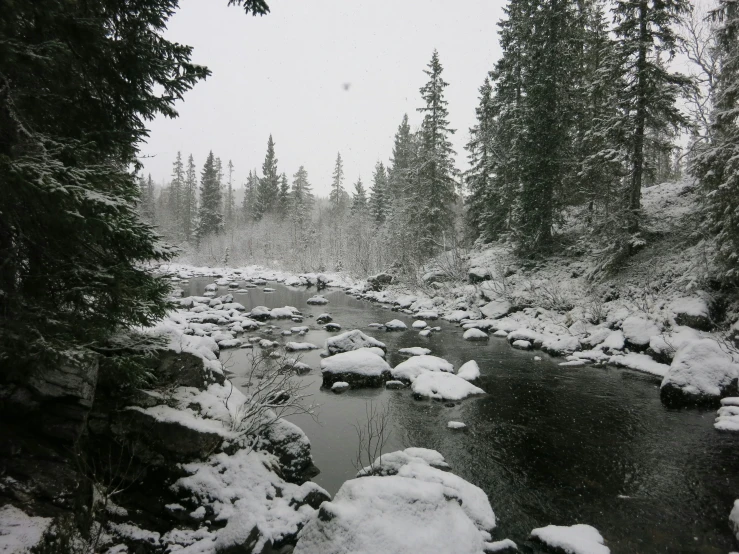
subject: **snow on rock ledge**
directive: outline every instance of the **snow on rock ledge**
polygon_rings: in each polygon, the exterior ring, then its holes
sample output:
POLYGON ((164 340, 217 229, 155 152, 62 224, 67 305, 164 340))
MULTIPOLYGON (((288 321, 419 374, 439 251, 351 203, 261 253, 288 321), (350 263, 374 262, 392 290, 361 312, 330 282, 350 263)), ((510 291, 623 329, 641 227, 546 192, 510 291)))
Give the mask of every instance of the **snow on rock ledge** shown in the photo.
POLYGON ((373 347, 377 347, 386 350, 385 344, 378 340, 365 334, 361 331, 356 329, 326 339, 325 348, 330 355, 352 351, 362 348, 373 347))
POLYGON ((437 400, 461 400, 473 395, 478 395, 485 394, 485 391, 473 385, 466 380, 452 373, 434 372, 425 372, 416 377, 412 384, 412 390, 415 397, 426 397, 437 400))
POLYGON ((329 387, 338 382, 346 382, 355 387, 378 387, 391 378, 391 368, 384 359, 370 348, 363 348, 340 353, 323 359, 321 365, 324 387, 329 387))

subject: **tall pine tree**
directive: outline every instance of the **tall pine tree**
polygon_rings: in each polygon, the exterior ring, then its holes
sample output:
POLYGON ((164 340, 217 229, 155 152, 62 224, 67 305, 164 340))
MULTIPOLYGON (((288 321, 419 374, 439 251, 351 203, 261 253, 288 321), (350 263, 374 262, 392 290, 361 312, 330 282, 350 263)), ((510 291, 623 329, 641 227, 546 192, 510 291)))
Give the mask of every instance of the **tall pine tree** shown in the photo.
POLYGON ((175 238, 181 238, 181 232, 180 225, 182 218, 182 209, 183 197, 185 186, 185 171, 182 159, 181 152, 178 151, 176 159, 173 164, 172 179, 170 186, 168 201, 168 210, 171 221, 170 232, 175 238))
POLYGON ((272 135, 268 138, 267 151, 262 167, 262 176, 258 181, 256 192, 256 201, 254 213, 254 218, 258 220, 262 219, 265 214, 271 214, 276 210, 277 206, 280 187, 279 176, 277 168, 277 159, 275 153, 275 147, 272 135))
POLYGON ((373 175, 373 182, 369 202, 369 208, 371 217, 376 223, 381 224, 386 221, 390 209, 389 194, 390 194, 387 174, 384 165, 378 161, 373 175))
POLYGON ((191 241, 194 237, 197 225, 197 178, 196 169, 192 153, 188 159, 186 172, 182 206, 182 220, 181 224, 183 236, 187 242, 191 241))
POLYGON ((338 216, 342 214, 345 208, 345 203, 346 193, 343 187, 344 175, 343 162, 340 153, 338 153, 334 169, 329 197, 330 205, 334 215, 338 216))
POLYGON ((444 97, 444 90, 449 84, 442 79, 443 68, 439 60, 438 52, 434 50, 431 60, 425 72, 430 79, 420 90, 425 105, 417 110, 424 115, 419 135, 419 147, 412 201, 417 212, 415 225, 419 238, 421 255, 429 255, 435 252, 442 243, 443 233, 454 233, 454 213, 453 208, 456 201, 456 170, 454 166, 454 153, 449 137, 455 132, 449 127, 447 103, 444 97))
POLYGON ((227 166, 228 176, 226 192, 224 200, 224 224, 226 229, 232 229, 235 224, 236 216, 234 195, 233 186, 233 179, 234 165, 230 159, 227 166))
POLYGON ((218 171, 217 164, 212 151, 208 155, 201 174, 200 203, 198 214, 199 219, 197 233, 198 241, 208 236, 220 234, 223 230, 223 216, 221 212, 222 202, 222 192, 220 184, 218 180, 218 171))
POLYGON ((360 177, 355 184, 352 199, 351 212, 353 216, 358 216, 362 217, 367 215, 367 200, 366 191, 360 177))

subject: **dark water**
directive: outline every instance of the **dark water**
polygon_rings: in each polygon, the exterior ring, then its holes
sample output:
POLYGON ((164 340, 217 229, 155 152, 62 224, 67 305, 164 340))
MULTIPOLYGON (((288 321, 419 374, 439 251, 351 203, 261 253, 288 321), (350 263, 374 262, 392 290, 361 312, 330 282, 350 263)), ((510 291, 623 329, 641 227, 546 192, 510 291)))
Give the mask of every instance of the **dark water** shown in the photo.
MULTIPOLYGON (((409 391, 357 390, 338 395, 321 389, 320 358, 316 350, 303 355, 302 360, 316 369, 304 377, 313 401, 321 404, 318 423, 307 417, 290 418, 304 429, 312 443, 315 462, 322 472, 314 480, 332 494, 356 472, 352 464, 357 452, 357 436, 352 424, 365 419, 366 402, 391 409, 393 428, 385 452, 412 445, 440 450, 458 474, 486 491, 499 521, 495 537, 514 539, 524 551, 537 551, 525 540, 531 529, 545 525, 587 523, 598 528, 613 553, 727 553, 736 546, 727 521, 734 499, 739 498, 739 434, 722 434, 713 430, 714 411, 670 410, 661 405, 658 392, 659 380, 630 370, 586 367, 561 367, 543 353, 540 363, 533 360, 534 353, 512 350, 504 339, 492 338, 487 344, 463 341, 461 328, 441 321, 442 332, 425 339, 412 330, 391 333, 368 328, 369 323, 401 319, 411 326, 412 318, 348 296, 342 291, 326 291, 327 306, 308 306, 305 302, 316 290, 292 289, 270 282, 276 293, 264 293, 261 288, 233 296, 248 308, 261 304, 270 307, 295 306, 308 316, 328 312, 347 330, 358 328, 388 344, 388 361, 392 366, 405 359, 396 353, 400 347, 423 346, 457 366, 473 358, 483 371, 480 385, 488 394, 484 397, 468 399, 450 408, 436 402, 413 400, 409 391), (464 433, 446 429, 448 420, 464 421, 468 427, 464 433)), ((227 350, 225 356, 238 386, 249 350, 227 350)), ((283 338, 322 345, 328 335, 309 316, 304 323, 313 329, 305 336, 283 338)), ((201 294, 210 277, 191 280, 188 294, 201 294)), ((297 324, 288 321, 274 323, 284 329, 297 324)), ((276 330, 271 340, 284 340, 276 330)))

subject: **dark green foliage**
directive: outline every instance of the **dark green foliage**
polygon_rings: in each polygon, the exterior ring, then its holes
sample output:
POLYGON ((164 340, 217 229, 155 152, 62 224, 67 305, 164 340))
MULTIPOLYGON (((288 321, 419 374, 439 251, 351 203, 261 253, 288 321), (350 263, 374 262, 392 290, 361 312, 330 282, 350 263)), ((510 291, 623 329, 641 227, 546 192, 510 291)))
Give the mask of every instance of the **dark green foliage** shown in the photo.
POLYGON ((384 223, 387 218, 390 211, 390 193, 387 173, 383 164, 378 161, 373 175, 373 183, 369 203, 370 214, 373 220, 379 224, 384 223))
POLYGON ((223 231, 223 214, 221 213, 222 201, 221 186, 219 181, 218 166, 211 150, 208 156, 201 174, 200 199, 200 205, 198 213, 199 219, 197 234, 199 240, 207 236, 219 234, 223 231))
POLYGON ((343 187, 344 174, 343 163, 340 153, 337 153, 337 157, 334 170, 329 198, 331 208, 335 215, 341 215, 346 207, 346 192, 343 187))
POLYGON ((367 212, 367 200, 366 191, 360 177, 355 184, 352 198, 351 213, 356 216, 364 216, 367 212))
POLYGON ((181 223, 182 233, 186 241, 190 241, 193 239, 196 229, 197 197, 197 175, 193 157, 191 154, 188 159, 187 167, 184 184, 181 208, 181 223))
POLYGON ((439 60, 438 52, 434 51, 427 70, 423 70, 430 79, 420 90, 425 105, 417 110, 424 115, 419 135, 418 159, 415 161, 412 200, 416 211, 414 225, 419 236, 421 255, 430 255, 439 250, 443 242, 443 234, 453 229, 453 207, 456 201, 456 170, 454 166, 454 153, 449 138, 455 131, 449 128, 447 102, 444 97, 444 89, 449 85, 442 78, 443 68, 439 60))
POLYGON ((282 173, 280 180, 280 185, 277 202, 277 215, 280 219, 284 219, 287 215, 289 207, 290 189, 286 174, 282 173))
POLYGON ((258 179, 256 191, 256 199, 254 209, 254 219, 259 220, 266 214, 274 212, 277 208, 279 192, 280 188, 279 175, 277 168, 277 159, 275 153, 274 143, 271 134, 268 139, 267 152, 262 167, 262 177, 258 179))

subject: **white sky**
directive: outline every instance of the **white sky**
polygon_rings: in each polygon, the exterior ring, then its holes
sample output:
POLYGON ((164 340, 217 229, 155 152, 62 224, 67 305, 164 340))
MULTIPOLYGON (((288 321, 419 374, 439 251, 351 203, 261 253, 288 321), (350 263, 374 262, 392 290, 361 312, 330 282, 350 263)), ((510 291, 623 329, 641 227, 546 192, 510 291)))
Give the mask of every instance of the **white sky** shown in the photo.
POLYGON ((177 150, 193 155, 199 174, 208 151, 235 164, 234 184, 241 187, 250 168, 260 170, 270 132, 275 140, 279 171, 291 178, 301 164, 305 166, 315 193, 327 195, 337 151, 344 160, 347 191, 359 174, 368 186, 376 160, 387 162, 391 154, 394 135, 404 113, 408 113, 413 127, 419 125, 420 88, 426 81, 425 70, 434 48, 438 49, 444 73, 451 126, 458 130, 453 139, 460 169, 467 168, 464 146, 473 123, 479 85, 500 55, 496 31, 506 0, 268 0, 272 12, 263 17, 246 16, 239 7, 228 8, 226 0, 181 0, 181 8, 170 21, 167 39, 194 46, 194 61, 208 66, 214 74, 189 92, 177 107, 181 117, 173 120, 159 118, 150 123, 151 137, 142 149, 144 168, 159 183, 168 180, 177 150))

